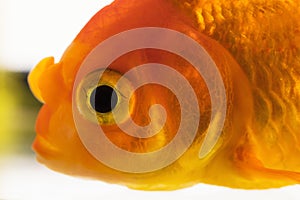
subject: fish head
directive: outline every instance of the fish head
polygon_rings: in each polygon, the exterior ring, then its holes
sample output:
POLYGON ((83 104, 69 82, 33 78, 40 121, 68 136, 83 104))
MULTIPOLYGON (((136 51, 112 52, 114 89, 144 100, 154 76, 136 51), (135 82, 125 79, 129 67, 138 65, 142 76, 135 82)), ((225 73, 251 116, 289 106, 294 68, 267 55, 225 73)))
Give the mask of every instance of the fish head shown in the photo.
POLYGON ((131 187, 145 189, 171 189, 194 184, 200 176, 205 176, 206 167, 220 149, 225 147, 239 131, 244 130, 249 117, 242 113, 251 112, 251 95, 246 77, 232 56, 216 41, 198 32, 196 18, 171 1, 146 0, 148 1, 117 1, 99 11, 81 31, 56 64, 53 57, 43 59, 32 71, 29 76, 30 87, 36 97, 44 104, 39 113, 36 124, 37 136, 33 144, 38 160, 52 169, 68 174, 99 179, 109 182, 123 184, 131 187), (197 62, 193 59, 200 51, 203 56, 201 70, 194 66, 197 62), (186 45, 182 41, 191 41, 197 48, 192 45, 182 49, 175 49, 186 45), (140 46, 134 46, 135 41, 146 41, 140 46), (232 126, 233 122, 241 126, 232 126), (233 109, 232 102, 237 102, 233 109), (197 177, 192 175, 197 171, 197 177), (185 54, 188 58, 180 56, 185 54))

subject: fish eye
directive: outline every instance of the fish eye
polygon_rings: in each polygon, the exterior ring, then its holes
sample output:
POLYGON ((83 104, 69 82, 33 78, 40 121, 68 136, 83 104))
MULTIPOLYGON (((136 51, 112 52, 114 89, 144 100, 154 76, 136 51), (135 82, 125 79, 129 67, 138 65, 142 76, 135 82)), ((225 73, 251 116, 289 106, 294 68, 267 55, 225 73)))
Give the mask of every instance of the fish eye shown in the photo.
POLYGON ((96 112, 103 113, 107 113, 112 111, 115 107, 118 101, 118 97, 115 90, 111 87, 107 85, 100 85, 102 86, 97 86, 92 92, 90 96, 90 103, 92 107, 96 112))
POLYGON ((80 114, 86 119, 95 123, 102 125, 112 125, 116 123, 115 117, 117 117, 119 122, 124 121, 129 118, 130 113, 132 112, 133 104, 135 98, 130 96, 132 93, 132 87, 130 81, 124 77, 118 72, 110 69, 98 69, 91 72, 84 77, 80 82, 76 90, 76 104, 80 114), (130 98, 131 102, 129 106, 125 103, 125 98, 130 98), (120 83, 118 84, 119 79, 120 83))

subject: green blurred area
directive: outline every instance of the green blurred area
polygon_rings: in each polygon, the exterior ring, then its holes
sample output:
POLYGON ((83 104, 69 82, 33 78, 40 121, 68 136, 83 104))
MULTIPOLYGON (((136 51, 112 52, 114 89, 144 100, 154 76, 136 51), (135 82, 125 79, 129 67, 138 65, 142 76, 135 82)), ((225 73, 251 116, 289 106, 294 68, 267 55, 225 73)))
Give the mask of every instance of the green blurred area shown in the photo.
POLYGON ((31 93, 27 83, 27 77, 28 73, 18 72, 13 72, 5 71, 0 69, 0 155, 13 153, 15 154, 32 153, 31 146, 35 136, 35 121, 41 104, 35 99, 31 93))

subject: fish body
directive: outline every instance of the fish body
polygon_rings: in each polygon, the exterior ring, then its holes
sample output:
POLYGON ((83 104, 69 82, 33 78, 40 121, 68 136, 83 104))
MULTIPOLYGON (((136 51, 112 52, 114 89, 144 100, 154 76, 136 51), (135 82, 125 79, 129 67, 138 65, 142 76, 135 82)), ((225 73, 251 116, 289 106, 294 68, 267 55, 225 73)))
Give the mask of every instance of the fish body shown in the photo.
MULTIPOLYGON (((116 0, 110 5, 102 9, 88 22, 65 52, 60 61, 56 64, 53 57, 43 59, 32 71, 28 78, 32 92, 44 104, 39 113, 36 124, 37 135, 33 147, 39 161, 54 170, 71 175, 91 178, 124 185, 134 189, 151 190, 171 190, 187 187, 199 183, 205 183, 245 189, 259 189, 298 184, 300 180, 300 88, 300 9, 298 0, 285 1, 277 0, 265 1, 261 0, 233 1, 218 0, 210 1, 144 0, 140 1, 126 0, 116 0), (200 112, 198 126, 195 137, 191 144, 177 160, 157 170, 137 173, 119 170, 107 165, 92 155, 79 133, 74 108, 84 124, 82 131, 89 135, 95 124, 100 125, 108 139, 122 150, 140 154, 157 151, 172 142, 180 125, 181 120, 192 121, 194 114, 182 115, 178 97, 170 90, 157 84, 149 84, 137 89, 129 99, 129 112, 132 119, 138 126, 147 126, 155 118, 153 128, 158 127, 159 120, 166 121, 156 135, 146 138, 138 138, 128 134, 116 124, 116 120, 97 103, 84 99, 97 93, 96 88, 102 91, 109 89, 105 85, 118 90, 116 83, 122 75, 145 63, 158 63, 169 66, 184 76, 194 90, 200 112), (90 81, 103 65, 91 70, 78 80, 78 73, 96 47, 111 37, 126 31, 145 27, 157 27, 175 31, 186 35, 203 47, 215 64, 223 81, 226 97, 226 118, 219 138, 203 157, 199 156, 199 151, 208 137, 208 130, 214 130, 214 122, 219 120, 217 113, 211 120, 212 108, 211 92, 205 80, 188 61, 171 52, 151 48, 137 49, 122 55, 112 62, 94 87, 90 81), (151 117, 148 112, 151 106, 157 104, 165 108, 166 120, 154 110, 151 117), (90 112, 94 108, 98 113, 96 119, 92 118, 90 112)), ((119 89, 126 92, 131 90, 135 81, 158 77, 157 68, 127 80, 119 89)), ((106 151, 108 159, 119 161, 118 156, 106 151)), ((126 125, 128 118, 120 112, 120 121, 126 125)), ((118 102, 128 97, 116 94, 118 108, 118 102)), ((215 80, 215 74, 207 74, 206 79, 215 80)), ((158 44, 163 43, 167 38, 157 38, 158 44)), ((182 141, 176 148, 181 149, 187 141, 182 141)), ((104 53, 96 59, 105 59, 104 53)), ((169 157, 158 157, 163 161, 169 157)), ((182 102, 190 100, 189 95, 182 102)), ((119 50, 115 48, 112 52, 119 50)))

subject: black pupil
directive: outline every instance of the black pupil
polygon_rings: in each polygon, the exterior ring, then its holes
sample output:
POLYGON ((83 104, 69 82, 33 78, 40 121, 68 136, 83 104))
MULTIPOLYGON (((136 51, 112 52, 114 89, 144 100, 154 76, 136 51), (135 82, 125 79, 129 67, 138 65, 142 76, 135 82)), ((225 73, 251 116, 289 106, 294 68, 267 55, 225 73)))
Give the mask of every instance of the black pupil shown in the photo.
POLYGON ((105 85, 100 85, 102 86, 99 86, 93 90, 90 98, 90 102, 93 109, 100 113, 104 113, 111 112, 115 107, 117 103, 118 99, 117 95, 113 88, 109 86, 105 85))

